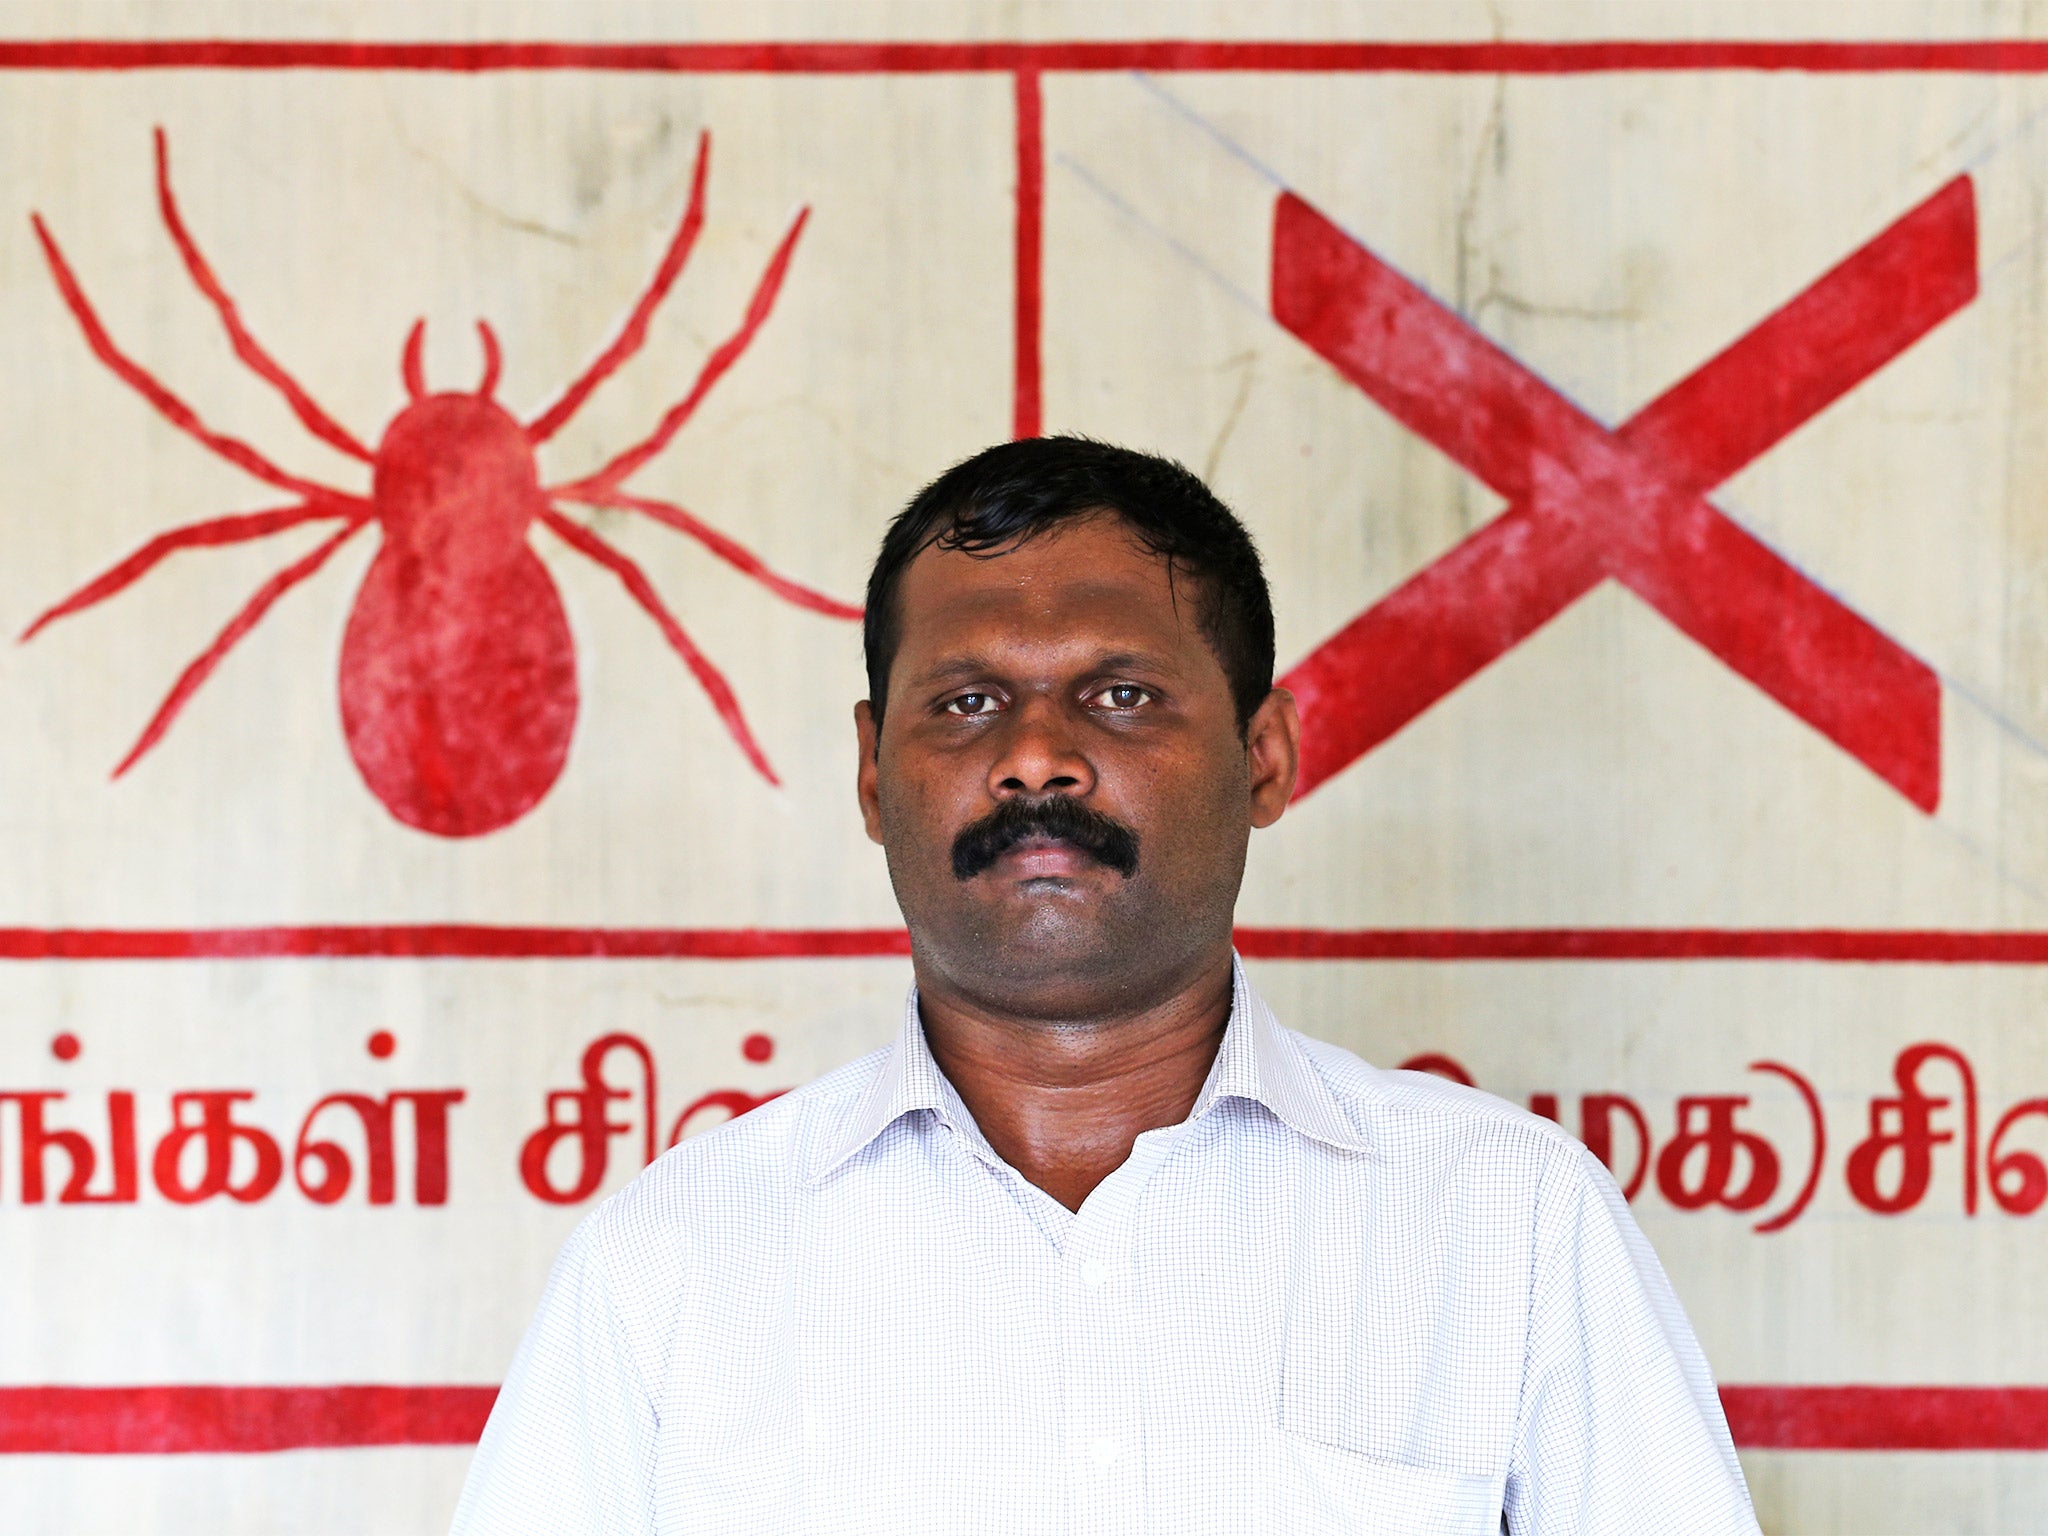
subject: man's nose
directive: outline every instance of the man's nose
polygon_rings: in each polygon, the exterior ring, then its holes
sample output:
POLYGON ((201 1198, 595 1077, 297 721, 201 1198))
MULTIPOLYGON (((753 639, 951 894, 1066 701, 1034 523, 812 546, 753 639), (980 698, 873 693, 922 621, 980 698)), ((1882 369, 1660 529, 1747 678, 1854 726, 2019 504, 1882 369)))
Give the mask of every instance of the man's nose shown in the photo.
POLYGON ((996 758, 991 765, 988 782, 991 795, 999 799, 1055 793, 1085 795, 1095 787, 1094 769, 1081 746, 1076 726, 1055 700, 1034 697, 1013 708, 1002 726, 996 758))

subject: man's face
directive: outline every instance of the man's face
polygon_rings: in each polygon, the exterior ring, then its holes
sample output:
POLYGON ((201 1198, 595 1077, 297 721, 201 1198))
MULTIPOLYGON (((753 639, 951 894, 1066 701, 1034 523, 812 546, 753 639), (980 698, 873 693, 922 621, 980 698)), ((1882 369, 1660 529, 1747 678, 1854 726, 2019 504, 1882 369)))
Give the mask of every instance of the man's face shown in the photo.
POLYGON ((860 704, 860 797, 869 837, 883 845, 923 980, 1024 1018, 1080 1020, 1154 1002, 1226 948, 1250 829, 1276 820, 1293 788, 1297 732, 1291 698, 1276 690, 1240 736, 1228 680, 1197 625, 1197 593, 1108 514, 1075 522, 988 557, 928 547, 905 569, 896 594, 899 639, 880 733, 867 703, 860 704))

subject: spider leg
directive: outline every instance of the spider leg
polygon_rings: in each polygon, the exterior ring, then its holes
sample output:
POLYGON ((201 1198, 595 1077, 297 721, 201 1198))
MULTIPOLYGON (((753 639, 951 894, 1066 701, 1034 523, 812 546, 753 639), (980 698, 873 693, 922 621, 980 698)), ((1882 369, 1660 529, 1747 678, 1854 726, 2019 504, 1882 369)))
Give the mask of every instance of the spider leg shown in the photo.
POLYGON ((39 616, 18 638, 23 643, 55 621, 104 601, 130 586, 169 555, 181 549, 238 543, 258 539, 318 519, 357 516, 343 506, 303 503, 296 506, 221 517, 176 528, 155 537, 39 616))
POLYGON ((185 225, 171 186, 166 137, 160 126, 155 131, 156 172, 161 216, 192 280, 220 315, 237 358, 282 395, 297 418, 308 431, 345 453, 368 463, 374 455, 348 430, 332 419, 254 338, 245 327, 235 302, 222 286, 185 225))
POLYGON ((145 369, 121 352, 108 334, 56 242, 38 215, 32 215, 32 224, 62 298, 98 360, 143 397, 163 417, 216 454, 260 480, 310 498, 342 499, 359 505, 361 500, 290 474, 240 440, 211 430, 191 409, 145 369))
POLYGON ((563 493, 565 499, 586 505, 618 508, 642 513, 698 541, 720 559, 794 605, 840 619, 859 620, 864 610, 858 605, 847 604, 776 573, 747 548, 677 505, 622 491, 563 493))
POLYGON ((352 517, 347 525, 297 561, 270 577, 217 636, 213 642, 185 668, 125 758, 118 764, 111 777, 120 778, 162 738, 189 699, 208 678, 231 649, 238 644, 282 595, 317 572, 345 541, 369 521, 368 514, 352 517))
POLYGON ((655 622, 669 644, 684 661, 710 699, 728 731, 755 769, 770 783, 779 787, 780 781, 760 748, 726 679, 701 652, 661 600, 639 565, 591 532, 551 508, 543 511, 540 519, 568 545, 617 576, 634 600, 655 622))
POLYGON ((680 275, 698 237, 704 220, 710 137, 708 131, 700 133, 688 204, 676 231, 646 289, 641 294, 620 333, 556 401, 528 426, 529 440, 536 446, 550 438, 578 411, 591 393, 644 345, 648 323, 680 275))
POLYGON ((801 210, 777 248, 757 284, 740 327, 711 353, 685 397, 669 409, 652 434, 639 444, 620 453, 598 471, 558 490, 558 494, 587 491, 609 491, 662 451, 726 371, 740 358, 772 309, 810 210, 801 210))

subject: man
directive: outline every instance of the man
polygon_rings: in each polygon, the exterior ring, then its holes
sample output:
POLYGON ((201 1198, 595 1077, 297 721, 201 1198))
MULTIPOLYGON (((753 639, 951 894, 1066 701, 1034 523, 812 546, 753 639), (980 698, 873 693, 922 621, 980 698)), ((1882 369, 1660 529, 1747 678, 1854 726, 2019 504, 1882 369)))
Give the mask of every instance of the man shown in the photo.
POLYGON ((959 465, 919 495, 888 531, 868 588, 868 700, 857 706, 859 802, 910 928, 915 982, 896 1043, 668 1154, 586 1220, 566 1247, 481 1444, 456 1521, 458 1532, 1017 1532, 1753 1533, 1756 1527, 1711 1380, 1680 1308, 1604 1169, 1558 1128, 1488 1096, 1418 1074, 1385 1072, 1278 1026, 1234 961, 1231 920, 1251 830, 1279 818, 1294 784, 1299 729, 1291 696, 1274 688, 1271 608, 1253 544, 1230 513, 1178 465, 1090 441, 1059 438, 1003 444, 959 465))

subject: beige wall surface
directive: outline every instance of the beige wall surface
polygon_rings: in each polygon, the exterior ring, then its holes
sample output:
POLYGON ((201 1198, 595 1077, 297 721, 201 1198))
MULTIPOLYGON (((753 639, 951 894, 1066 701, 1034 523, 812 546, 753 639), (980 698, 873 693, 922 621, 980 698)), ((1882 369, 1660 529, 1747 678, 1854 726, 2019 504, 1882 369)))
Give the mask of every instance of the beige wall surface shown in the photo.
POLYGON ((2048 181, 2048 18, 2021 4, 931 4, 39 5, 0 8, 0 630, 20 635, 74 592, 88 598, 0 654, 0 1524, 7 1532, 430 1532, 446 1525, 476 1422, 569 1227, 659 1148, 883 1042, 909 977, 883 867, 853 813, 849 706, 863 687, 851 610, 885 520, 924 479, 1018 428, 1081 431, 1181 457, 1243 514, 1264 550, 1320 779, 1255 847, 1239 920, 1255 977, 1285 1021, 1391 1067, 1425 1056, 1586 1136, 1629 1190, 1717 1369, 1767 1532, 2023 1531, 2048 1518, 2048 181), (465 396, 461 483, 535 475, 551 518, 487 543, 495 499, 409 555, 398 505, 432 476, 394 447, 421 419, 412 390, 465 396), (701 156, 701 228, 638 347, 558 425, 551 408, 627 326, 691 204, 701 156), (604 476, 692 392, 709 360, 716 376, 658 452, 604 476), (530 550, 511 589, 462 575, 489 549, 530 550), (425 618, 389 596, 404 561, 446 601, 425 618))

